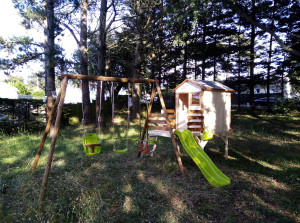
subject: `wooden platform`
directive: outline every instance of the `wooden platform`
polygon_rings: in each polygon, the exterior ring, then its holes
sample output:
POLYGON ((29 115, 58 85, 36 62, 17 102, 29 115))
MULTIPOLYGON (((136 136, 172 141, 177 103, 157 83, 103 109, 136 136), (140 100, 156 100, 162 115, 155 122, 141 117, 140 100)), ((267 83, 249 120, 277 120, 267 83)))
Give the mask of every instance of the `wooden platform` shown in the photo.
POLYGON ((149 136, 155 136, 168 137, 170 138, 171 136, 169 131, 157 130, 149 130, 148 132, 149 136))

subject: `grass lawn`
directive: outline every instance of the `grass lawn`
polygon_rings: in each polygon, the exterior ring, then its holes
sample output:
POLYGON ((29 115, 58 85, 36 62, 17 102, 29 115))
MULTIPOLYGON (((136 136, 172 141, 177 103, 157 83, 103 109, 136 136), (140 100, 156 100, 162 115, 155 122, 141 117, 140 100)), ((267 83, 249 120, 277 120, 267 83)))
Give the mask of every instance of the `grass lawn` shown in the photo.
MULTIPOLYGON (((198 168, 187 154, 183 153, 182 160, 186 170, 186 176, 180 175, 171 141, 167 138, 159 138, 158 146, 153 158, 137 158, 138 143, 129 141, 129 151, 125 154, 117 154, 113 152, 111 128, 104 129, 102 134, 103 140, 102 150, 100 155, 90 157, 85 155, 82 148, 82 127, 63 127, 58 138, 48 185, 43 211, 38 211, 37 202, 50 144, 50 139, 46 141, 43 153, 35 173, 30 170, 43 133, 22 133, 11 136, 0 134, 0 222, 155 222, 294 222, 300 222, 300 119, 299 114, 292 116, 259 115, 255 117, 245 114, 232 113, 232 131, 229 138, 229 160, 224 159, 224 146, 221 139, 216 137, 204 149, 221 171, 231 178, 232 184, 221 188, 215 188, 208 183, 198 168)), ((126 144, 125 133, 126 125, 117 129, 116 140, 116 148, 124 149, 126 144)), ((129 135, 136 138, 139 134, 137 124, 131 123, 129 135)))

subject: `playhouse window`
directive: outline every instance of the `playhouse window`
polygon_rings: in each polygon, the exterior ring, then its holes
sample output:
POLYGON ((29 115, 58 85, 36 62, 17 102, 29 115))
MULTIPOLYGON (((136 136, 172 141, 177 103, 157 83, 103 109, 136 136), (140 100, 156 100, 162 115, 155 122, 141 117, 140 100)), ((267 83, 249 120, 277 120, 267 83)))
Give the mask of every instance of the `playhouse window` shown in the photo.
POLYGON ((191 105, 200 105, 200 93, 191 93, 191 105))

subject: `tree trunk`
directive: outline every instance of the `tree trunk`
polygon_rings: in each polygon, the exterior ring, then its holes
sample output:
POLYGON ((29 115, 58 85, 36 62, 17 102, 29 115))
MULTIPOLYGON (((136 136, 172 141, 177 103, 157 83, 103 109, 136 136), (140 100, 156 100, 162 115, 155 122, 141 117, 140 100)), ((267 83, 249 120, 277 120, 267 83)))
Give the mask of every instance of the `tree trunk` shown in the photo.
MULTIPOLYGON (((207 55, 206 51, 206 49, 207 51, 206 46, 207 24, 206 18, 205 18, 203 22, 203 34, 202 38, 203 50, 202 55, 203 53, 202 58, 202 80, 205 80, 206 70, 206 53, 207 55)), ((203 11, 205 11, 205 15, 204 16, 206 17, 207 11, 206 13, 208 2, 209 1, 205 0, 203 7, 203 11)))
POLYGON ((194 72, 195 80, 199 79, 198 78, 198 70, 197 72, 198 68, 197 60, 195 58, 194 62, 195 64, 194 68, 194 72))
POLYGON ((238 110, 240 110, 241 106, 240 107, 241 103, 241 80, 240 82, 241 76, 241 67, 242 69, 241 62, 242 62, 241 59, 241 47, 240 32, 238 34, 238 81, 237 79, 238 85, 238 110))
POLYGON ((230 79, 229 78, 229 74, 231 61, 231 52, 230 54, 231 50, 230 47, 231 49, 231 40, 229 37, 228 42, 229 50, 230 50, 228 54, 228 61, 226 71, 226 80, 230 79))
MULTIPOLYGON (((48 120, 50 116, 53 109, 54 103, 54 98, 52 92, 55 92, 55 46, 54 41, 55 37, 54 34, 55 30, 54 15, 54 1, 52 0, 47 0, 46 3, 45 7, 46 11, 46 27, 44 31, 45 37, 45 72, 46 76, 45 85, 45 94, 47 97, 45 109, 46 109, 46 119, 48 120)), ((54 129, 52 128, 51 127, 50 132, 51 137, 54 129)))
POLYGON ((184 58, 183 65, 183 79, 185 80, 187 77, 187 68, 188 56, 187 47, 188 49, 187 44, 187 40, 185 40, 184 49, 184 56, 183 60, 184 58))
MULTIPOLYGON (((136 78, 140 78, 141 76, 141 66, 142 46, 142 13, 141 4, 140 0, 136 0, 136 9, 137 15, 136 19, 137 33, 137 39, 135 51, 135 57, 133 73, 133 77, 136 78)), ((140 101, 140 86, 137 82, 136 84, 133 84, 133 90, 132 99, 133 103, 131 119, 139 119, 140 117, 139 112, 140 105, 139 107, 140 101)))
MULTIPOLYGON (((163 20, 163 16, 161 15, 159 22, 159 29, 158 36, 159 40, 158 59, 158 75, 157 79, 159 80, 159 83, 161 83, 162 73, 162 58, 164 54, 163 51, 164 45, 163 41, 164 39, 163 20)), ((163 2, 162 0, 160 5, 160 7, 159 5, 161 11, 164 12, 163 2)), ((163 12, 162 14, 164 14, 163 12)))
POLYGON ((285 69, 285 65, 284 61, 286 61, 286 56, 284 56, 283 61, 282 67, 281 80, 281 99, 283 102, 284 98, 284 77, 285 69))
POLYGON ((206 22, 205 20, 203 27, 203 35, 202 39, 204 48, 203 46, 203 53, 202 51, 203 55, 201 56, 203 56, 202 61, 202 80, 205 80, 205 76, 206 62, 206 55, 205 57, 206 53, 206 29, 207 27, 206 22))
MULTIPOLYGON (((107 5, 107 0, 101 0, 100 22, 99 33, 99 42, 98 59, 97 72, 98 76, 105 76, 105 68, 106 48, 106 25, 107 5)), ((98 83, 97 88, 96 106, 97 106, 96 110, 98 119, 99 121, 99 109, 100 95, 100 91, 101 89, 102 90, 102 101, 103 103, 104 94, 103 87, 102 89, 100 87, 100 83, 98 83)), ((105 127, 104 109, 103 105, 100 112, 101 118, 100 118, 102 127, 105 127)))
POLYGON ((217 73, 217 66, 216 68, 217 64, 216 61, 216 57, 214 54, 213 69, 214 67, 213 72, 213 80, 216 81, 217 73))
MULTIPOLYGON (((255 87, 254 79, 255 57, 255 35, 256 37, 255 31, 255 27, 252 23, 251 26, 251 33, 250 52, 250 81, 249 85, 250 95, 250 109, 251 113, 254 113, 255 107, 255 106, 254 99, 255 101, 254 94, 254 85, 255 87)), ((255 19, 255 0, 252 0, 252 18, 255 19)))
MULTIPOLYGON (((270 110, 270 79, 271 64, 272 54, 272 48, 273 36, 274 35, 270 34, 270 42, 269 47, 268 58, 267 75, 267 108, 269 112, 270 110)), ((274 26, 274 22, 275 6, 275 1, 274 3, 272 13, 272 17, 271 30, 273 30, 274 26)))
POLYGON ((268 59, 267 76, 267 108, 269 112, 270 110, 270 77, 271 65, 272 49, 272 40, 273 36, 271 34, 270 39, 270 43, 269 48, 268 59))
MULTIPOLYGON (((80 33, 80 70, 82 75, 88 75, 88 60, 87 39, 87 9, 88 5, 87 0, 82 0, 80 5, 81 9, 80 33)), ((82 97, 83 115, 85 123, 86 124, 91 124, 92 122, 91 107, 90 99, 89 84, 88 80, 82 80, 82 97)))

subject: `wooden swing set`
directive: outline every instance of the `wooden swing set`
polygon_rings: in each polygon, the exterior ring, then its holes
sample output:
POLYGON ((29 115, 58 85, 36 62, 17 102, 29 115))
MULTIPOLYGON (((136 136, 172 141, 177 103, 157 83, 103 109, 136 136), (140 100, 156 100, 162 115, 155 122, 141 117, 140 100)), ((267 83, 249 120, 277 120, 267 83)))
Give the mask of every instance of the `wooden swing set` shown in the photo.
MULTIPOLYGON (((156 136, 165 136, 170 137, 173 145, 180 171, 183 176, 184 170, 178 148, 177 143, 173 131, 173 126, 174 128, 172 117, 174 121, 174 114, 169 115, 175 111, 167 109, 164 101, 160 86, 159 81, 154 79, 123 78, 112 77, 98 76, 93 76, 70 74, 62 74, 61 76, 63 80, 58 94, 52 111, 47 123, 43 136, 34 161, 33 165, 32 170, 35 170, 38 162, 52 122, 55 117, 54 132, 51 141, 47 162, 44 174, 38 202, 40 207, 45 196, 46 190, 47 188, 49 175, 53 159, 53 155, 55 150, 56 141, 58 136, 63 109, 64 102, 68 81, 70 79, 74 79, 96 81, 121 82, 124 83, 148 83, 153 85, 150 101, 148 108, 147 115, 144 126, 140 142, 144 142, 145 137, 148 130, 148 124, 157 124, 151 127, 154 131, 156 136), (159 99, 163 112, 162 114, 151 114, 152 107, 156 93, 157 91, 159 99), (154 120, 150 118, 157 117, 161 120, 154 120)), ((138 153, 142 152, 141 147, 138 153)), ((146 145, 146 150, 148 150, 148 145, 146 145)))

